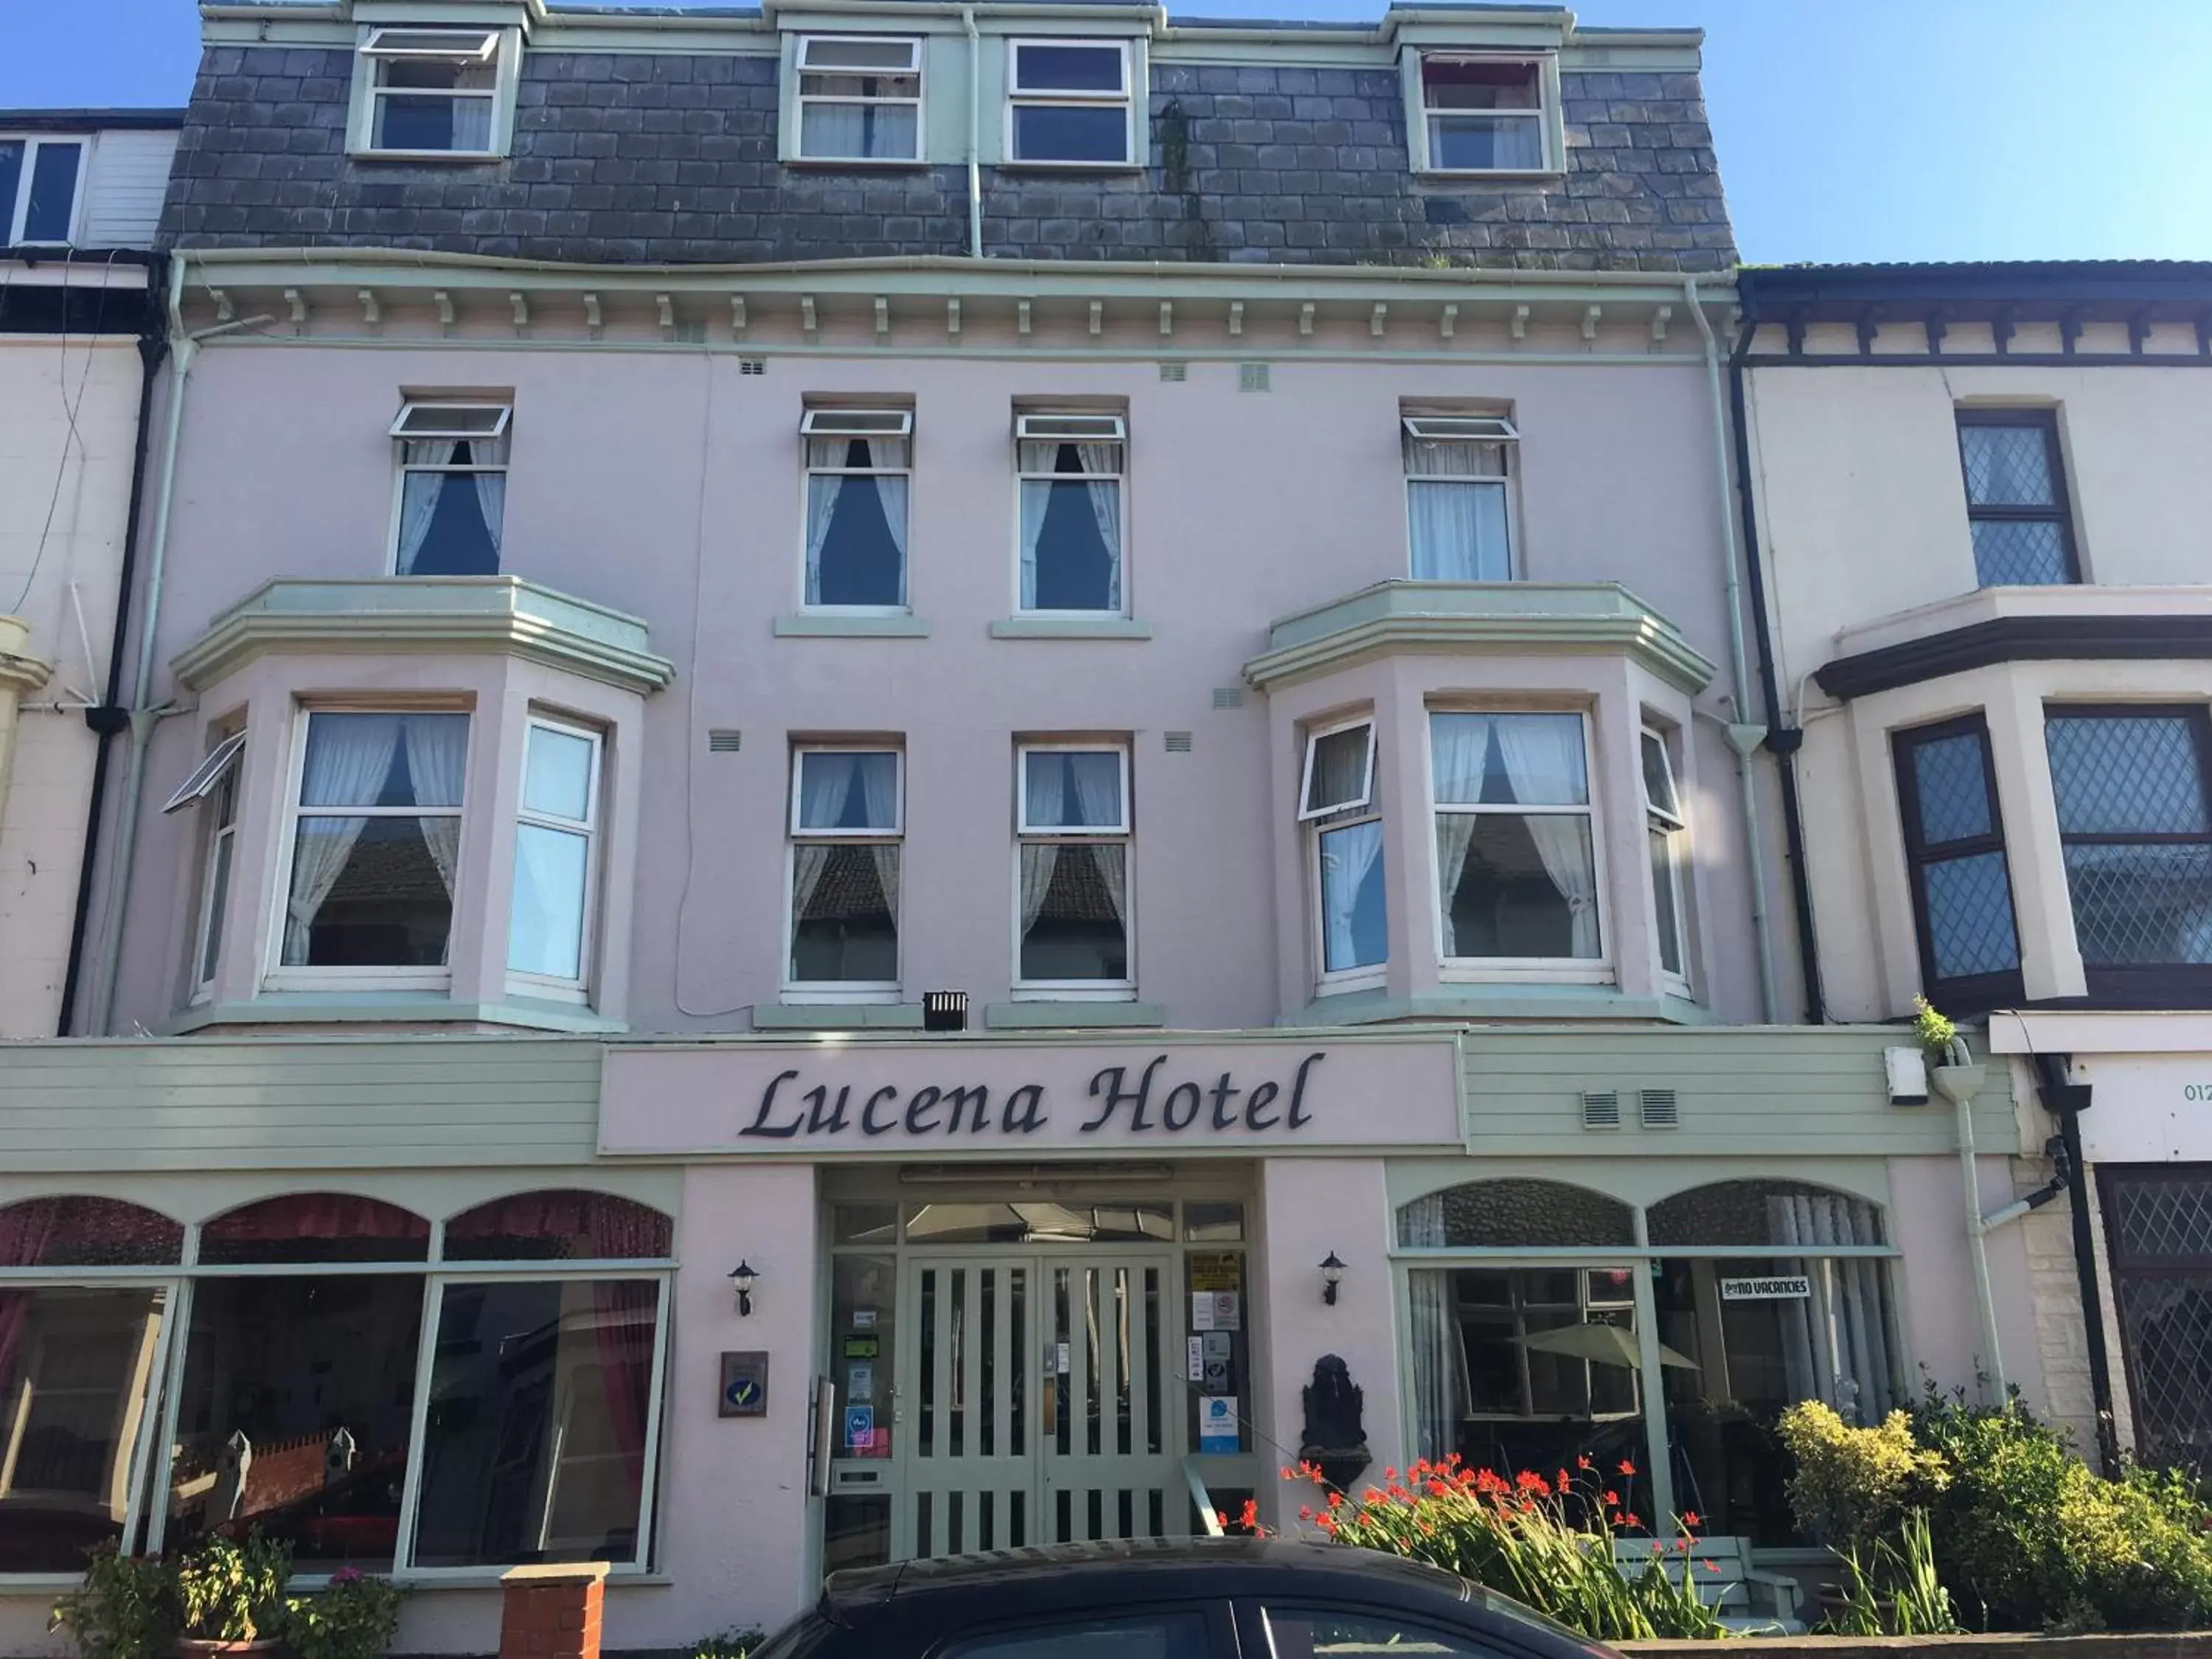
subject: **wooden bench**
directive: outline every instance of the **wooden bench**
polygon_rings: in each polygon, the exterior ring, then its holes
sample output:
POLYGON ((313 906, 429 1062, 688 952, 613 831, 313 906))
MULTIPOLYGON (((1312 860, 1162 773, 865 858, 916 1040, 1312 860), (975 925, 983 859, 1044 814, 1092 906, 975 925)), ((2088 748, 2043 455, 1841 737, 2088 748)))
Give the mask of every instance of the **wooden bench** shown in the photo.
MULTIPOLYGON (((1759 1569, 1753 1564, 1751 1540, 1739 1536, 1711 1536, 1696 1539, 1686 1554, 1676 1548, 1666 1548, 1663 1559, 1668 1577, 1679 1579, 1686 1558, 1700 1600, 1714 1608, 1723 1624, 1734 1630, 1802 1634, 1806 1627, 1796 1613, 1802 1593, 1797 1581, 1785 1574, 1759 1569)), ((1640 1572, 1650 1560, 1653 1545, 1650 1540, 1615 1540, 1616 1561, 1631 1574, 1640 1572)))

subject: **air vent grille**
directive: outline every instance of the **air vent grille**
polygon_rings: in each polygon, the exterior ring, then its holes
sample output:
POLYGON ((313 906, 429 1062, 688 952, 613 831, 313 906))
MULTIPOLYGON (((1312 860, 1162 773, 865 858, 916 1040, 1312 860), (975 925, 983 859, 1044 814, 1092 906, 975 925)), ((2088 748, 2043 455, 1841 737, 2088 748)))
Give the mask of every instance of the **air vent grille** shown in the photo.
POLYGON ((1670 1088, 1643 1090, 1639 1091, 1639 1105, 1642 1125, 1647 1128, 1672 1128, 1679 1126, 1679 1112, 1676 1091, 1670 1088))
POLYGON ((1619 1094, 1616 1091, 1585 1091, 1582 1097, 1583 1121, 1586 1129, 1613 1129, 1620 1127, 1620 1104, 1619 1094))
POLYGON ((1193 750, 1193 738, 1191 732, 1165 732, 1164 745, 1165 751, 1170 753, 1188 753, 1193 750))
POLYGON ((1238 388, 1241 392, 1261 393, 1271 392, 1271 366, 1265 362, 1248 362, 1238 365, 1238 388))
POLYGON ((739 374, 743 376, 754 376, 765 375, 767 366, 766 357, 753 356, 742 356, 738 359, 739 374))
POLYGON ((1240 708, 1244 706, 1245 698, 1243 688, 1231 686, 1213 688, 1212 694, 1212 708, 1216 710, 1229 710, 1240 708))
POLYGON ((704 343, 706 337, 705 323, 699 319, 677 319, 672 325, 671 338, 678 343, 704 343))
POLYGON ((712 728, 708 732, 708 749, 710 753, 733 753, 740 750, 742 740, 741 730, 727 728, 712 728))
POLYGON ((1188 364, 1179 362, 1163 362, 1158 364, 1158 380, 1164 383, 1184 383, 1188 378, 1188 364))

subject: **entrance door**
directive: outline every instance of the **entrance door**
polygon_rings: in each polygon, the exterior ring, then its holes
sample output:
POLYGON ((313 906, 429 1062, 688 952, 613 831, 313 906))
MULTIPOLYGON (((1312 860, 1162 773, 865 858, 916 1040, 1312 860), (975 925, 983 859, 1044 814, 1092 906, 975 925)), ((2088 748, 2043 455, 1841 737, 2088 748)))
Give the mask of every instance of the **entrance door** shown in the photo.
POLYGON ((894 1507, 892 1552, 899 1559, 1085 1539, 1180 1535, 1189 1529, 1181 1468, 1181 1388, 1168 1370, 1173 1258, 1165 1253, 1067 1255, 971 1254, 910 1258, 902 1302, 917 1314, 898 1361, 902 1488, 894 1507))

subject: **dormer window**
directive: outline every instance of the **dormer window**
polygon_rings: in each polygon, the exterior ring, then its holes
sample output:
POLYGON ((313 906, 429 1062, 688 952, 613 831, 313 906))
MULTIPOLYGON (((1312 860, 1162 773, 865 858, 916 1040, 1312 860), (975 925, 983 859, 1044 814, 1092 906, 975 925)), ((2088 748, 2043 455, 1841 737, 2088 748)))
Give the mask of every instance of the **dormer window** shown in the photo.
POLYGON ((798 127, 796 160, 902 162, 921 161, 922 41, 915 38, 802 36, 798 46, 798 127))
POLYGON ((1425 150, 1419 170, 1437 173, 1529 173, 1547 170, 1549 143, 1546 107, 1547 68, 1542 61, 1431 51, 1419 59, 1419 127, 1425 150))
POLYGON ((82 137, 0 137, 0 246, 64 246, 73 241, 85 167, 83 164, 88 141, 82 137))
POLYGON ((1016 165, 1127 167, 1135 161, 1132 115, 1130 47, 1124 42, 1053 39, 1011 41, 1006 155, 1016 165))
POLYGON ((360 49, 365 80, 355 149, 366 154, 410 156, 488 156, 501 153, 502 30, 385 27, 373 30, 360 49))

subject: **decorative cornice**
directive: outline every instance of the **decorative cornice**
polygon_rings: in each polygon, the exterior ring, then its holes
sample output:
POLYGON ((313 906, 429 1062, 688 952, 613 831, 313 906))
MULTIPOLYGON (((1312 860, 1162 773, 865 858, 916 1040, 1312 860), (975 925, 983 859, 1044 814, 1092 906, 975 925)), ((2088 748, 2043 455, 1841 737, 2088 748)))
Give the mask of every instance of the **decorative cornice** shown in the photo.
POLYGON ((198 690, 217 682, 258 656, 272 651, 337 653, 501 653, 647 695, 672 681, 675 665, 649 650, 647 624, 633 617, 507 576, 492 577, 401 577, 345 580, 274 580, 215 619, 207 632, 173 659, 172 667, 181 684, 198 690))
POLYGON ((1379 655, 1403 652, 1625 655, 1691 696, 1702 690, 1716 673, 1716 665, 1691 647, 1672 622, 1619 584, 1455 583, 1395 580, 1375 585, 1326 605, 1279 620, 1270 626, 1268 651, 1244 665, 1244 678, 1261 691, 1379 655))
POLYGON ((2018 661, 2212 659, 2212 615, 2071 616, 2003 616, 1837 659, 1814 672, 1814 679, 1830 695, 1844 701, 1999 664, 2018 661))
POLYGON ((0 690, 11 690, 18 696, 40 690, 47 683, 52 665, 28 653, 29 627, 21 618, 0 614, 0 690))

